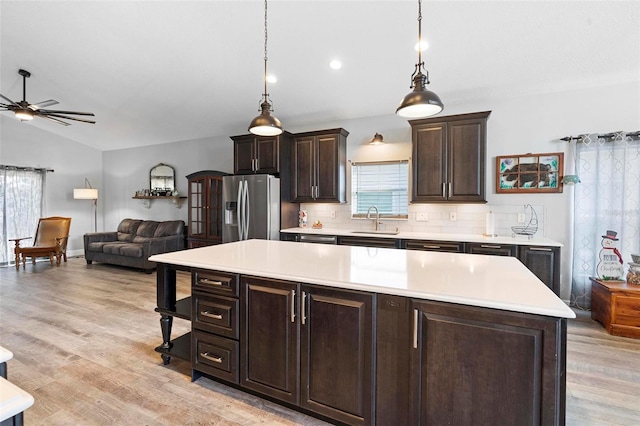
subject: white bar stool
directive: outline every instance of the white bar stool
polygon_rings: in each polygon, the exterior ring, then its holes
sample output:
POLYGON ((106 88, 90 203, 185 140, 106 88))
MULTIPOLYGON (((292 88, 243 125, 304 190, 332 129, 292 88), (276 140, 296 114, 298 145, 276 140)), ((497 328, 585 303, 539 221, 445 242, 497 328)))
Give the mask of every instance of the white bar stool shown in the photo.
POLYGON ((32 406, 34 402, 34 398, 28 393, 10 382, 4 378, 0 377, 0 426, 23 426, 23 412, 28 408, 32 406))

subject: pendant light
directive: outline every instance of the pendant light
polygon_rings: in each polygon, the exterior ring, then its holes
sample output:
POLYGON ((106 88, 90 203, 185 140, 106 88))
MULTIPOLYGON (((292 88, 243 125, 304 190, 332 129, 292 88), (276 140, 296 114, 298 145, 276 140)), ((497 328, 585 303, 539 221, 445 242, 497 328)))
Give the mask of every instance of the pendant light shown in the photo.
POLYGON ((267 0, 265 0, 264 5, 264 91, 260 106, 261 113, 251 121, 248 129, 250 133, 262 136, 275 136, 281 134, 283 131, 281 123, 276 117, 271 115, 272 107, 267 90, 267 64, 268 60, 267 51, 267 41, 268 37, 267 26, 267 0))
MULTIPOLYGON (((412 83, 410 87, 414 90, 404 97, 396 112, 399 116, 409 118, 421 118, 431 116, 437 114, 443 110, 443 104, 438 95, 435 93, 426 89, 426 85, 430 84, 429 79, 429 73, 425 68, 422 59, 422 49, 418 48, 418 62, 415 66, 415 70, 411 77, 412 83), (423 69, 426 74, 423 74, 423 69)), ((422 16, 421 7, 421 0, 418 0, 418 27, 419 37, 418 42, 422 42, 421 27, 422 16)))

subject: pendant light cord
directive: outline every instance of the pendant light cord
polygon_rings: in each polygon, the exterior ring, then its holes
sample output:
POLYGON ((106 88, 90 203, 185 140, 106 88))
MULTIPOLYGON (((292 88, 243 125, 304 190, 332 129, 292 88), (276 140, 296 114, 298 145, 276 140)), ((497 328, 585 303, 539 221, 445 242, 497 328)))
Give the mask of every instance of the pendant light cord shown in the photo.
POLYGON ((423 65, 421 51, 422 53, 422 49, 421 28, 422 15, 421 6, 421 0, 418 0, 418 30, 419 34, 418 43, 418 56, 419 54, 418 62, 418 66, 423 65))
POLYGON ((267 0, 265 0, 264 5, 264 100, 266 101, 268 100, 267 85, 267 60, 268 62, 267 47, 268 36, 267 25, 267 0))

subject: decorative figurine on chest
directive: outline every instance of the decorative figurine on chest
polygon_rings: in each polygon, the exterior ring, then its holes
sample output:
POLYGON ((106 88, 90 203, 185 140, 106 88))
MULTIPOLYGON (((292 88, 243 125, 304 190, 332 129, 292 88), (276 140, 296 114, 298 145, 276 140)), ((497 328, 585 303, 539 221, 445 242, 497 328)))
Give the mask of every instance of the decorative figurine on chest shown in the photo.
POLYGON ((599 254, 599 262, 597 266, 597 274, 600 279, 605 280, 620 280, 624 273, 622 257, 616 246, 618 240, 617 236, 617 232, 608 230, 602 238, 601 244, 602 248, 599 254))

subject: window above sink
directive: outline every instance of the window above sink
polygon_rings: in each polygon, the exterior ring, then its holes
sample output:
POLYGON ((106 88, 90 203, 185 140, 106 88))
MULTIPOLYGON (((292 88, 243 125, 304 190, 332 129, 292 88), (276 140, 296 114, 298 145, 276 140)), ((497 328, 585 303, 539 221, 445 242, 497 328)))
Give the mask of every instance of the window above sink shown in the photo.
POLYGON ((408 219, 408 197, 409 175, 409 160, 399 160, 397 161, 365 162, 355 162, 351 164, 351 218, 367 218, 367 210, 374 205, 379 211, 379 219, 408 219))

